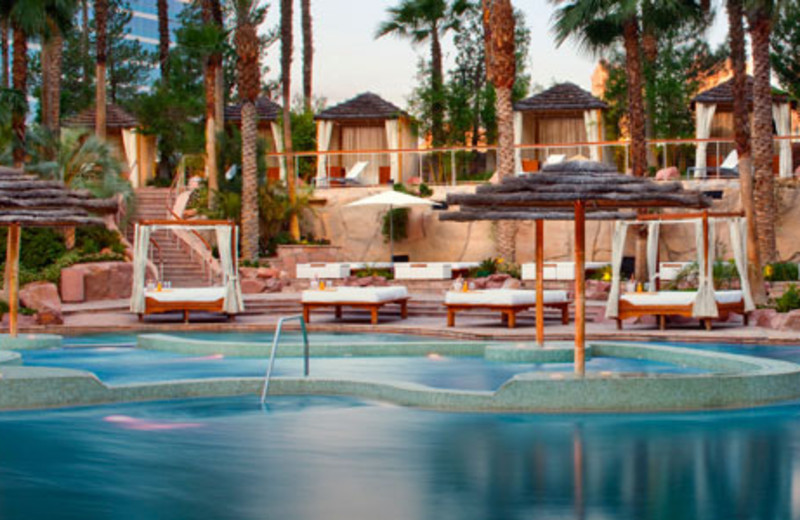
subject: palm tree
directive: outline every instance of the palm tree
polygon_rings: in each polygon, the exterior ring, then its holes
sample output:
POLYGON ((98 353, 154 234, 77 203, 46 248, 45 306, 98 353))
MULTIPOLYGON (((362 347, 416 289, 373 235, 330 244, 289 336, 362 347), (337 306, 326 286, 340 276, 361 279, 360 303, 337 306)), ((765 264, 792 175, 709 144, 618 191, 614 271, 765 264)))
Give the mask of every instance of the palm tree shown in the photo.
POLYGON ((44 127, 57 136, 60 131, 60 106, 63 48, 64 43, 63 34, 71 29, 78 4, 76 0, 49 0, 45 6, 47 19, 44 33, 40 35, 44 43, 41 54, 42 66, 42 97, 43 103, 42 110, 44 127))
MULTIPOLYGON (((294 162, 292 153, 293 149, 291 130, 291 114, 290 110, 291 96, 291 73, 293 26, 293 0, 281 0, 281 75, 283 108, 282 125, 285 156, 287 176, 287 186, 289 194, 289 201, 291 206, 296 205, 296 194, 294 162)), ((291 237, 295 240, 299 240, 300 236, 299 221, 297 215, 293 213, 290 217, 289 230, 291 237)))
POLYGON ((96 113, 95 126, 95 134, 100 139, 105 141, 106 131, 106 70, 107 48, 107 32, 108 0, 95 0, 94 7, 96 34, 96 86, 95 109, 96 113))
POLYGON ((306 112, 312 112, 312 95, 313 91, 312 87, 313 71, 313 39, 311 9, 311 0, 301 0, 301 22, 303 38, 303 83, 304 105, 306 112))
POLYGON ((2 76, 2 81, 0 84, 3 88, 9 88, 9 47, 8 43, 9 35, 9 23, 7 18, 0 16, 0 47, 2 54, 2 70, 0 73, 2 76))
POLYGON ((242 168, 242 208, 241 213, 242 235, 241 249, 243 260, 257 260, 259 255, 259 226, 257 160, 257 124, 255 103, 260 91, 259 38, 257 32, 257 8, 255 0, 235 0, 236 17, 235 42, 237 62, 238 89, 241 102, 242 168))
POLYGON ((741 204, 747 220, 748 275, 754 300, 758 305, 766 304, 766 297, 756 227, 753 191, 753 176, 750 137, 750 125, 747 101, 747 86, 744 25, 743 20, 743 0, 727 0, 727 7, 729 34, 730 55, 733 72, 734 122, 735 142, 738 156, 739 166, 741 204))
MULTIPOLYGON (((514 138, 512 92, 516 75, 515 37, 515 21, 510 0, 482 0, 486 70, 488 80, 494 85, 496 93, 496 106, 498 133, 498 155, 497 176, 498 180, 514 174, 514 138)), ((498 224, 498 248, 500 256, 510 262, 515 262, 515 240, 517 227, 514 221, 503 221, 498 224)))
MULTIPOLYGON (((223 96, 220 86, 217 80, 221 75, 222 63, 222 54, 219 49, 222 36, 222 12, 219 0, 202 0, 202 14, 204 23, 214 28, 216 34, 214 48, 207 56, 204 76, 206 123, 206 172, 209 188, 213 193, 219 189, 217 154, 217 133, 221 131, 223 122, 217 113, 217 99, 223 96)), ((209 204, 213 204, 216 197, 209 197, 209 204)))
POLYGON ((432 91, 431 126, 433 145, 440 146, 445 143, 444 120, 445 107, 443 85, 443 58, 440 40, 446 33, 459 27, 459 16, 471 6, 469 0, 400 0, 400 4, 387 10, 389 18, 378 27, 375 38, 391 35, 408 38, 415 44, 420 44, 430 40, 431 50, 431 85, 432 91))
POLYGON ((773 262, 777 260, 774 216, 776 211, 772 165, 773 148, 772 127, 772 93, 770 81, 771 72, 770 61, 770 39, 774 4, 772 0, 750 0, 746 5, 746 14, 749 24, 753 61, 753 160, 755 184, 754 188, 755 218, 761 259, 766 262, 773 262))
POLYGON ((158 32, 159 30, 159 62, 161 78, 162 82, 167 83, 169 76, 169 46, 170 42, 169 29, 169 21, 168 0, 157 0, 158 32))

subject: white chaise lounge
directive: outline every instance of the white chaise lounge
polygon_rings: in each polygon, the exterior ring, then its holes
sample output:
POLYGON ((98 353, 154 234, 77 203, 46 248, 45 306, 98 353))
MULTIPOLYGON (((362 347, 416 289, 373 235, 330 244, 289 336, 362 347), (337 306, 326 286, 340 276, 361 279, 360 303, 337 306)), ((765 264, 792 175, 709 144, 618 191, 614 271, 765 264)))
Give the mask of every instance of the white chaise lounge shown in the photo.
POLYGON ((306 322, 310 322, 310 314, 312 310, 328 307, 334 307, 336 318, 342 318, 342 307, 351 307, 370 310, 371 316, 371 324, 378 324, 378 312, 382 306, 388 304, 399 304, 402 319, 407 318, 407 304, 409 297, 406 287, 398 286, 390 286, 388 287, 340 287, 321 290, 317 289, 303 291, 301 300, 303 308, 303 315, 306 322))
MULTIPOLYGON (((445 296, 445 305, 447 309, 447 325, 452 328, 455 324, 455 316, 457 312, 475 309, 487 309, 500 312, 503 320, 511 329, 515 327, 517 313, 536 306, 536 291, 532 290, 502 289, 486 289, 488 290, 462 291, 448 291, 445 296)), ((568 309, 569 303, 566 290, 545 290, 543 303, 546 307, 560 309, 562 324, 567 324, 569 319, 568 309)))
MULTIPOLYGON (((621 294, 619 299, 618 316, 616 320, 618 329, 622 329, 622 320, 641 316, 654 315, 658 317, 660 330, 665 330, 665 317, 672 315, 690 318, 693 316, 693 306, 698 291, 660 291, 658 292, 631 292, 621 294)), ((748 322, 748 316, 745 310, 744 296, 741 290, 722 290, 714 292, 720 319, 726 319, 730 313, 741 314, 744 318, 745 326, 748 322)), ((707 318, 701 320, 707 329, 711 329, 711 319, 707 318)))
POLYGON ((157 290, 146 290, 144 294, 145 306, 144 312, 139 314, 139 320, 143 320, 143 315, 171 312, 182 311, 184 316, 184 321, 188 322, 189 311, 199 311, 225 313, 224 304, 226 287, 216 286, 218 287, 188 288, 177 288, 157 290))

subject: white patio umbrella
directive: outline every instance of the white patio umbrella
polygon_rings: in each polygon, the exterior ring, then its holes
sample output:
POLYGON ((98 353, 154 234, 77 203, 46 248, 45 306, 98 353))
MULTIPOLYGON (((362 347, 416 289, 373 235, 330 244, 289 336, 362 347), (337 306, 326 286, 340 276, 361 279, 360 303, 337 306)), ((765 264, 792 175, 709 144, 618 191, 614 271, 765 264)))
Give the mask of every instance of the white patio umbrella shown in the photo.
POLYGON ((376 206, 387 207, 390 215, 390 262, 393 262, 393 218, 390 210, 397 208, 409 208, 415 206, 434 206, 433 202, 425 199, 394 190, 388 190, 375 195, 358 200, 347 205, 347 207, 366 206, 376 206))

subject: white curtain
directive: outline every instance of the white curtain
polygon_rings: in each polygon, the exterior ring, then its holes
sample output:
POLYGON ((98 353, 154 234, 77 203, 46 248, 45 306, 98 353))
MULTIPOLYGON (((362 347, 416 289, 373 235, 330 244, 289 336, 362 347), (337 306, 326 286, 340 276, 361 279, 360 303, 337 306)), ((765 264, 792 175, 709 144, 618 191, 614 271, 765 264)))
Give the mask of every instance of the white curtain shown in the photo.
MULTIPOLYGON (((278 123, 273 121, 271 124, 271 129, 277 153, 283 153, 285 149, 283 143, 282 127, 278 123)), ((280 176, 281 180, 286 181, 287 174, 286 161, 286 157, 280 157, 278 163, 279 161, 280 176)))
MULTIPOLYGON (((596 142, 600 141, 600 130, 598 114, 598 110, 586 110, 584 113, 584 121, 586 129, 586 137, 588 142, 596 142)), ((591 161, 600 161, 600 150, 599 146, 595 145, 589 147, 590 157, 591 161)))
POLYGON ((238 228, 226 225, 215 226, 217 244, 223 275, 223 279, 225 290, 225 296, 223 306, 224 311, 229 314, 235 314, 243 311, 244 309, 238 273, 238 259, 234 257, 236 251, 232 247, 232 238, 238 240, 238 228), (236 233, 232 236, 232 230, 236 233))
POLYGON ((647 250, 647 261, 649 285, 649 291, 656 291, 656 280, 658 269, 658 259, 659 241, 660 223, 655 221, 648 223, 647 250))
POLYGON ((522 144, 523 134, 523 113, 515 110, 513 118, 513 126, 515 150, 514 154, 515 162, 515 173, 519 174, 523 172, 521 160, 521 148, 518 146, 522 144))
POLYGON ((131 312, 139 314, 145 312, 145 295, 144 297, 146 271, 147 267, 149 242, 151 229, 147 226, 141 226, 137 224, 135 228, 132 290, 131 294, 130 307, 131 312))
POLYGON ((747 222, 745 218, 733 218, 729 220, 731 244, 733 251, 734 259, 740 278, 740 284, 743 296, 746 312, 753 311, 755 307, 751 291, 747 270, 747 246, 745 238, 747 222))
MULTIPOLYGON (((332 134, 333 126, 333 122, 322 120, 317 122, 317 150, 320 152, 324 152, 328 151, 332 134)), ((317 163, 317 180, 328 178, 327 170, 328 160, 328 155, 319 155, 317 163)))
POLYGON ((122 129, 122 139, 124 151, 129 172, 129 181, 134 189, 139 187, 139 166, 138 162, 137 133, 130 129, 122 129))
MULTIPOLYGON (((778 136, 787 136, 791 135, 791 120, 789 103, 772 104, 773 118, 778 136)), ((790 178, 793 176, 792 167, 792 154, 791 141, 787 139, 778 140, 779 152, 779 174, 781 178, 790 178)))
MULTIPOLYGON (((708 139, 710 136, 712 124, 716 108, 715 104, 696 103, 696 139, 708 139)), ((707 166, 706 155, 708 142, 699 142, 696 148, 695 173, 695 177, 707 177, 707 166)))
POLYGON ((697 255, 698 261, 698 291, 693 306, 692 312, 694 317, 699 318, 714 318, 718 317, 718 310, 714 293, 713 280, 714 248, 714 227, 709 221, 708 232, 709 253, 707 259, 704 250, 703 219, 697 219, 695 222, 697 255))
POLYGON ((616 318, 618 313, 621 279, 621 275, 620 271, 622 262, 628 226, 628 222, 621 222, 619 221, 615 223, 614 234, 612 240, 612 260, 611 265, 612 275, 612 279, 610 291, 607 302, 606 315, 607 318, 616 318))
MULTIPOLYGON (((385 129, 387 145, 387 149, 392 150, 399 149, 399 119, 387 119, 385 122, 385 129)), ((403 182, 400 174, 399 157, 399 153, 389 153, 390 163, 390 177, 395 183, 403 182)))

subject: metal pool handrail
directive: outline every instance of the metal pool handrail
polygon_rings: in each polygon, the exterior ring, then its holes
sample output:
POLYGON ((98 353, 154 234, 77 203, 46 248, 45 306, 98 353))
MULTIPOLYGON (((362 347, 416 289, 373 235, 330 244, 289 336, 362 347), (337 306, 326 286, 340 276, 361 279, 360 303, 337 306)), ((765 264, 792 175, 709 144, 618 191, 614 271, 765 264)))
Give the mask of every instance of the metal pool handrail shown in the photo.
POLYGON ((309 374, 309 345, 305 321, 301 314, 287 316, 281 317, 278 321, 275 331, 271 352, 269 363, 265 374, 263 387, 261 397, 261 404, 265 403, 268 392, 270 379, 274 364, 277 348, 281 337, 282 327, 285 321, 299 320, 304 343, 304 375, 306 378, 309 374))

